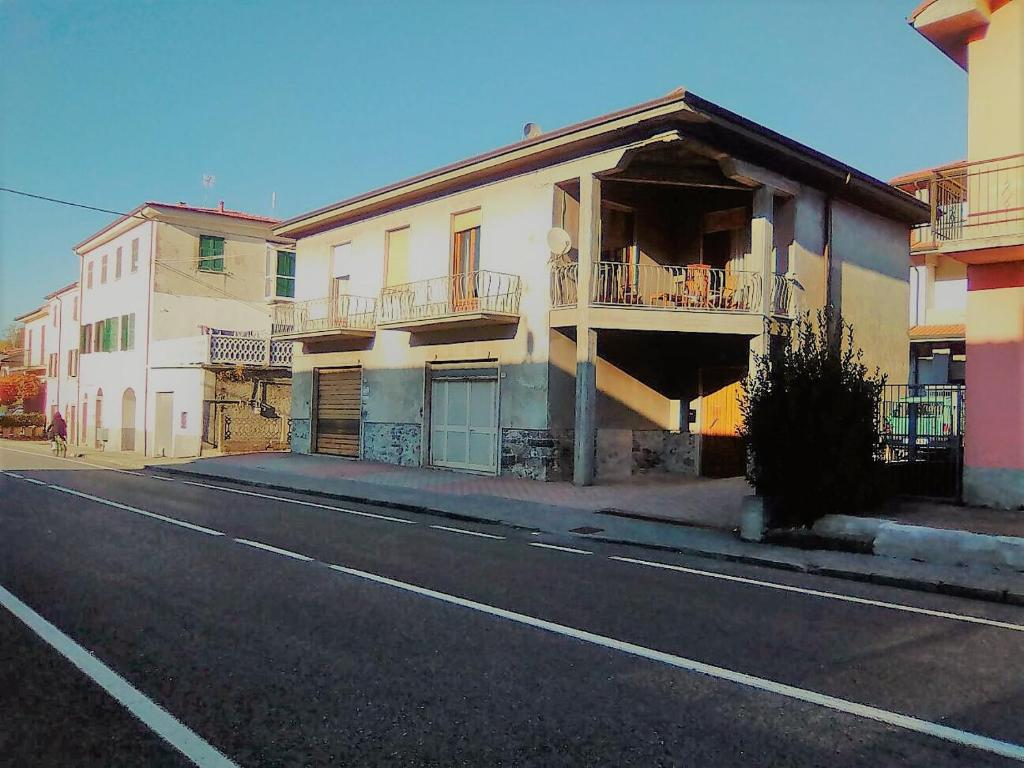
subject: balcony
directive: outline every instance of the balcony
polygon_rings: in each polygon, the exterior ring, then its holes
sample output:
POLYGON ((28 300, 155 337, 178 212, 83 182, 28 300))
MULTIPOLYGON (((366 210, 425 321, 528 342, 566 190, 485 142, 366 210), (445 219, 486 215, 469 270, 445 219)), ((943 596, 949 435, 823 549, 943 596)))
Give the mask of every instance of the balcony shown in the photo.
MULTIPOLYGON (((701 264, 674 266, 651 264, 638 265, 615 262, 598 262, 593 265, 590 300, 598 325, 611 320, 611 327, 643 327, 668 330, 688 330, 685 324, 671 318, 687 315, 694 330, 710 330, 716 323, 714 317, 735 316, 741 319, 718 322, 724 328, 751 326, 756 333, 762 312, 763 278, 761 273, 718 269, 701 264), (636 323, 629 321, 626 316, 603 312, 603 308, 632 311, 637 315, 636 323), (661 313, 659 318, 649 311, 661 313)), ((577 264, 553 265, 551 272, 551 293, 552 305, 559 317, 554 317, 555 324, 571 324, 572 314, 560 311, 577 303, 577 264)), ((786 276, 772 275, 772 316, 791 318, 794 312, 794 280, 786 276)))
POLYGON ((930 220, 911 230, 911 249, 916 252, 953 252, 1018 244, 1024 241, 1024 153, 996 159, 956 164, 896 180, 895 185, 929 204, 931 211, 930 220))
POLYGON ((150 364, 155 368, 183 368, 213 366, 248 366, 269 368, 290 368, 292 360, 292 344, 288 341, 243 335, 203 334, 153 341, 150 350, 150 364))
POLYGON ((472 326, 514 324, 518 322, 521 291, 521 281, 519 276, 485 270, 480 270, 387 287, 382 290, 379 304, 378 327, 383 329, 425 332, 472 326))
POLYGON ((372 298, 357 296, 344 295, 331 298, 322 298, 306 301, 275 305, 273 309, 272 336, 284 340, 297 340, 339 336, 370 337, 375 333, 377 301, 372 298))

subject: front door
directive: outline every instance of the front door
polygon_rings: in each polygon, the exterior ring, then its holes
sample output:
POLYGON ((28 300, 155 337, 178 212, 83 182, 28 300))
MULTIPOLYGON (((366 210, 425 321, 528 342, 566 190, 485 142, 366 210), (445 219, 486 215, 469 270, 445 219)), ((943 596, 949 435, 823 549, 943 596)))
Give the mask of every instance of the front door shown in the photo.
POLYGON ((155 396, 155 430, 154 455, 168 457, 173 455, 173 392, 158 392, 155 396))
POLYGON ((701 439, 700 452, 701 474, 710 477, 726 477, 739 476, 745 474, 745 448, 740 432, 742 421, 740 409, 740 400, 742 393, 742 381, 746 374, 746 368, 701 368, 701 439))
POLYGON ((454 378, 434 379, 431 384, 430 420, 431 424, 430 451, 431 464, 435 466, 491 473, 497 472, 497 378, 454 378))
POLYGON ((317 371, 316 378, 315 452, 358 459, 360 447, 361 387, 361 368, 356 368, 317 371))

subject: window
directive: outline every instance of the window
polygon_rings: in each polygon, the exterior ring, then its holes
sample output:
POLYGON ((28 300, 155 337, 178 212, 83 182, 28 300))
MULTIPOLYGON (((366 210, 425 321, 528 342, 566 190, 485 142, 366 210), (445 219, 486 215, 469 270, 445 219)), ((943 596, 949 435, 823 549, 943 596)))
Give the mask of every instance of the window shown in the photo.
POLYGON ((93 288, 93 271, 94 263, 93 261, 89 261, 86 266, 86 287, 89 289, 93 288))
POLYGON ((40 335, 39 354, 38 359, 40 364, 44 363, 44 358, 46 347, 45 341, 46 329, 45 325, 40 327, 40 335))
POLYGON ((103 328, 102 351, 107 352, 117 351, 118 347, 117 343, 119 323, 118 318, 107 318, 103 323, 103 328))
POLYGON ((392 230, 385 233, 385 287, 400 285, 408 282, 408 260, 410 227, 392 230))
POLYGON ((93 324, 86 324, 81 326, 80 331, 80 336, 79 347, 81 352, 88 353, 92 351, 93 341, 93 324))
POLYGON ((452 299, 456 309, 470 309, 475 307, 477 296, 477 273, 479 266, 481 224, 480 209, 452 215, 452 254, 451 259, 452 299))
POLYGON ((139 261, 139 238, 134 238, 131 243, 131 250, 130 271, 135 274, 138 271, 139 261))
POLYGON ((293 251, 268 251, 266 259, 265 286, 265 297, 294 298, 295 292, 295 277, 296 255, 293 251))
POLYGON ((199 269, 203 271, 207 271, 224 272, 224 238, 214 236, 200 235, 200 244, 199 269))
POLYGON ((98 352, 102 351, 102 345, 104 330, 106 325, 105 321, 99 321, 93 325, 93 341, 92 352, 98 352))
POLYGON ((77 377, 78 373, 78 350, 68 350, 67 355, 67 372, 68 377, 73 378, 77 377))
POLYGON ((116 249, 115 266, 115 272, 114 276, 115 280, 119 280, 122 275, 123 251, 123 247, 119 247, 116 249))
POLYGON ((122 315, 120 319, 120 349, 123 351, 134 349, 134 325, 135 313, 126 315, 122 315))
POLYGON ((57 327, 59 318, 59 309, 60 305, 56 303, 52 304, 50 310, 52 321, 53 327, 57 327))
POLYGON ((107 281, 108 269, 108 264, 109 254, 104 254, 101 259, 100 282, 101 284, 105 284, 107 281))
POLYGON ((31 365, 31 360, 33 343, 33 330, 28 328, 27 337, 27 341, 24 360, 25 365, 31 365))
POLYGON ((47 357, 47 376, 51 378, 56 378, 58 375, 59 359, 59 353, 50 353, 47 357))
POLYGON ((72 320, 76 321, 79 320, 79 298, 77 295, 73 297, 72 312, 72 320))

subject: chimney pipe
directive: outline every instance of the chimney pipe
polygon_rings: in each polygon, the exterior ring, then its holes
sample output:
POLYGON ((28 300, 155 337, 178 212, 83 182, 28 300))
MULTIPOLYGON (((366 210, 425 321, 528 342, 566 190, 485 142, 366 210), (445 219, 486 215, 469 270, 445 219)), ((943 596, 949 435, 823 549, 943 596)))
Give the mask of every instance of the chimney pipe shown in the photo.
POLYGON ((219 203, 218 208, 220 212, 224 212, 224 205, 225 205, 223 200, 222 199, 219 203))

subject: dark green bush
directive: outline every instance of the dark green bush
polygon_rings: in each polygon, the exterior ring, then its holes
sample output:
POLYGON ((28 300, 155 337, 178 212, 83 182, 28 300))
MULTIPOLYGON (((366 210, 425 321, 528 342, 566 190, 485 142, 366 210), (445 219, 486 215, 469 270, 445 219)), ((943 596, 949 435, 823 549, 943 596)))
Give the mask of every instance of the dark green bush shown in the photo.
POLYGON ((798 318, 784 336, 775 338, 768 354, 757 358, 755 373, 745 381, 741 406, 748 460, 747 477, 759 494, 772 499, 773 517, 768 524, 781 527, 808 526, 825 514, 856 512, 878 501, 879 467, 877 460, 881 439, 876 417, 885 379, 877 370, 871 375, 862 361, 862 351, 854 345, 853 326, 843 322, 833 334, 828 331, 834 325, 831 310, 823 310, 814 321, 808 313, 798 318))
POLYGON ((42 413, 21 413, 19 414, 6 414, 0 417, 0 428, 7 427, 42 426, 46 426, 46 416, 42 413))

